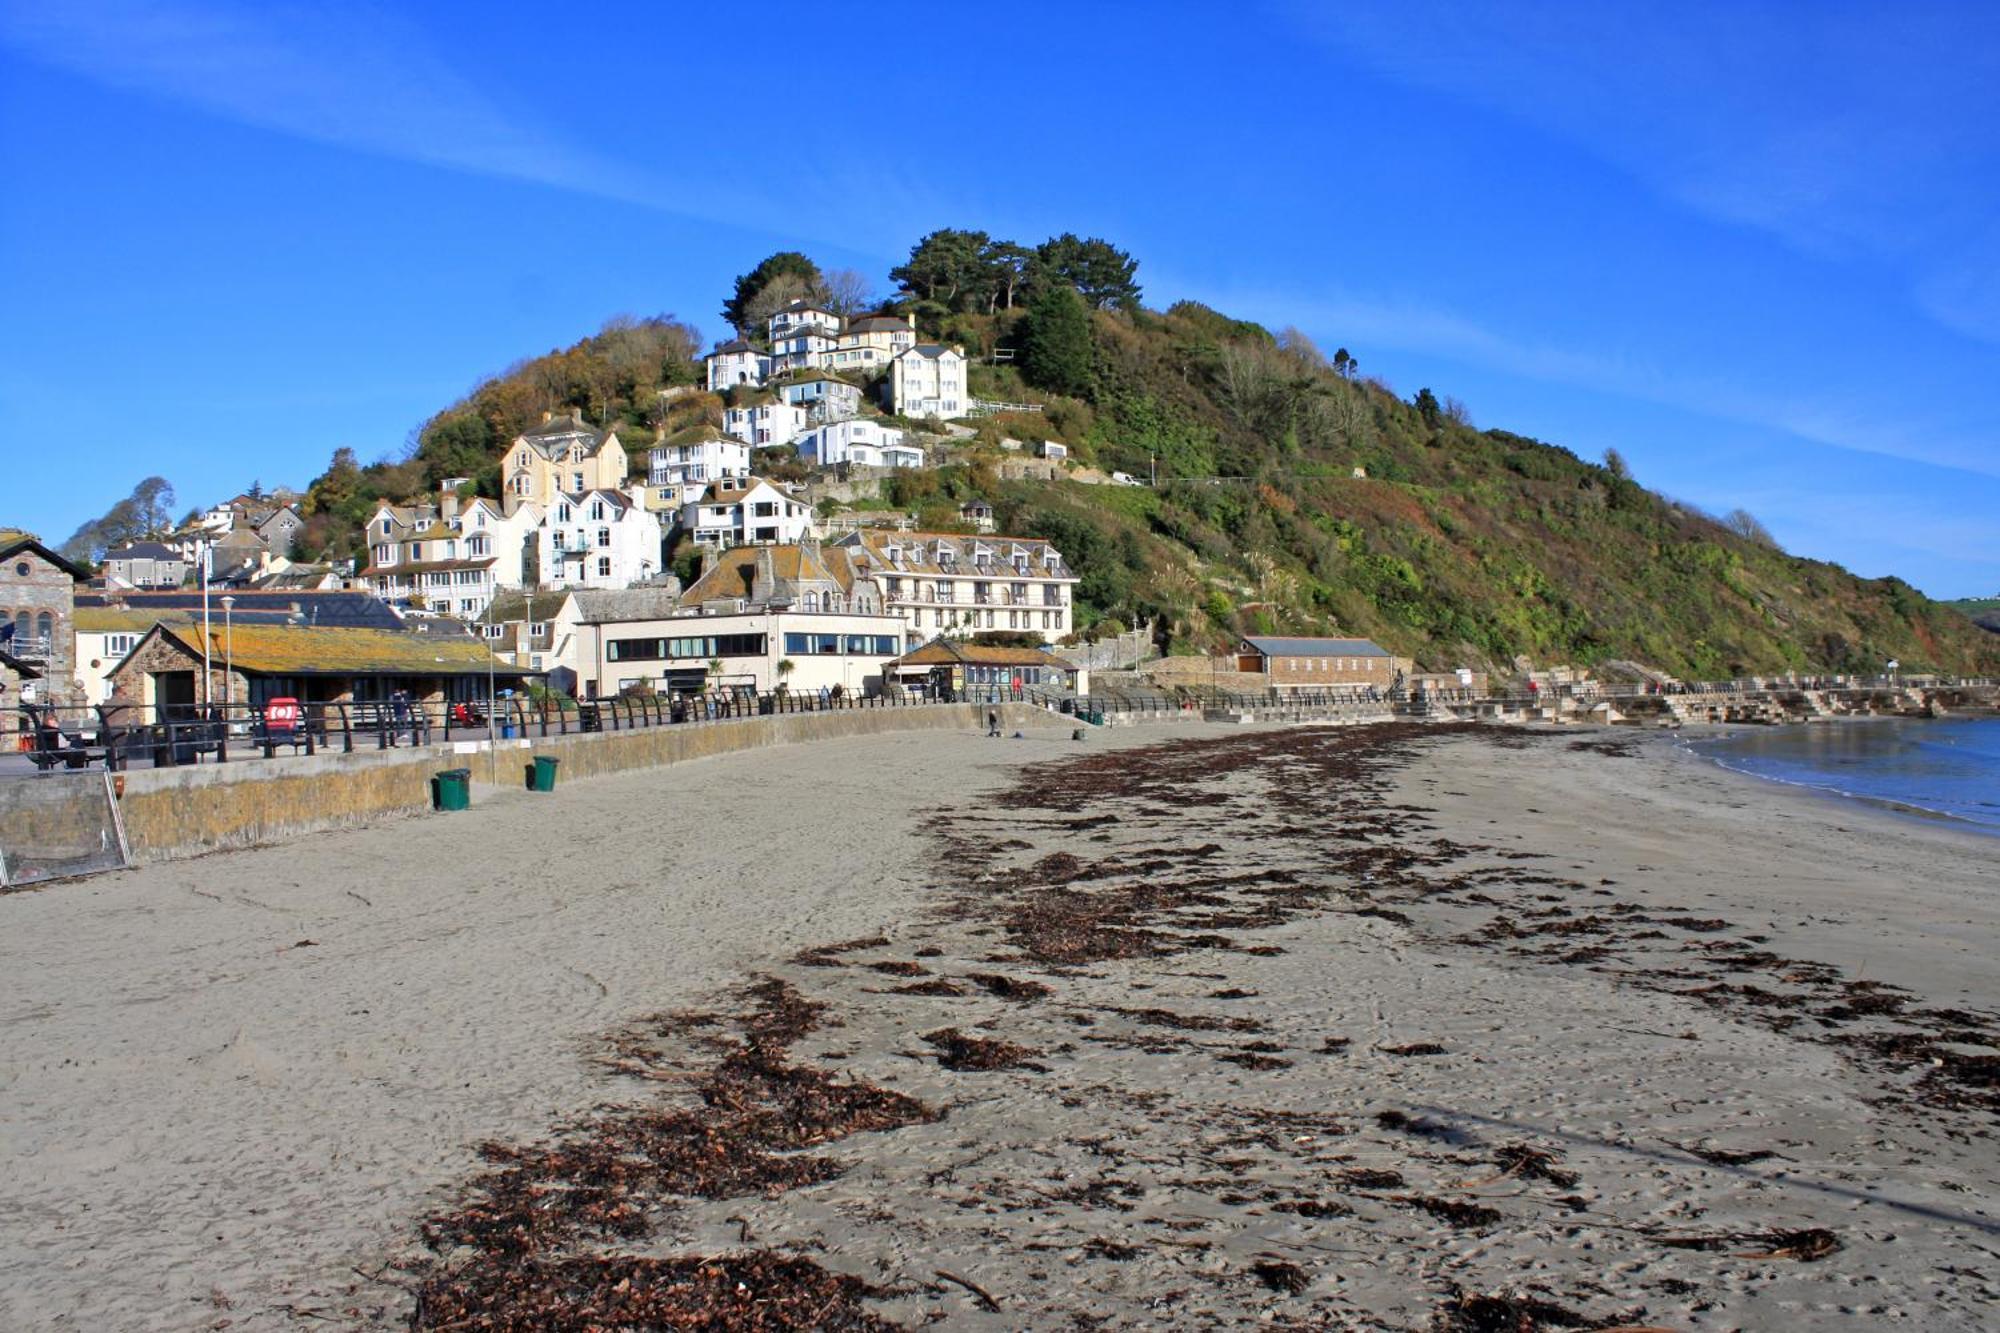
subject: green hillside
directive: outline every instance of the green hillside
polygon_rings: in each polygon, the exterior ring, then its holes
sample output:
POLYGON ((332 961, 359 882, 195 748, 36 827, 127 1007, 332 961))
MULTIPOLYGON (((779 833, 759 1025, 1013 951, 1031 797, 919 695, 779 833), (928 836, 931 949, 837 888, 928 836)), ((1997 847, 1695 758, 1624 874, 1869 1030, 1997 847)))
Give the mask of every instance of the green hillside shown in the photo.
MULTIPOLYGON (((1783 669, 1872 671, 1893 656, 1910 669, 2000 671, 2000 640, 1896 578, 1870 580, 1780 551, 1747 513, 1720 520, 1646 490, 1613 455, 1602 464, 1503 430, 1474 428, 1461 406, 1424 388, 1408 401, 1361 373, 1344 348, 1328 359, 1296 331, 1272 332, 1187 302, 1157 312, 1140 306, 1131 261, 1101 242, 1064 237, 1031 251, 973 233, 935 233, 895 275, 923 335, 966 347, 978 397, 1043 405, 1045 411, 989 418, 935 470, 896 478, 887 498, 943 525, 975 493, 995 502, 1007 531, 1053 539, 1080 572, 1079 623, 1156 623, 1169 651, 1202 651, 1243 633, 1336 631, 1369 636, 1431 668, 1631 659, 1694 678, 1783 669), (1064 441, 1078 465, 1158 479, 1152 487, 997 479, 1011 441, 1064 441), (944 260, 977 273, 982 253, 1004 253, 1002 277, 982 282, 920 264, 940 236, 957 246, 944 260)), ((665 401, 659 390, 698 382, 700 344, 688 326, 664 319, 620 322, 575 346, 517 365, 427 423, 410 457, 363 468, 341 456, 309 492, 309 550, 355 554, 359 522, 376 498, 412 498, 448 476, 470 476, 490 495, 504 444, 547 409, 580 407, 591 421, 620 423, 640 466, 653 434, 718 420, 722 400, 696 391, 665 401)), ((726 314, 756 313, 760 269, 744 276, 726 314)), ((813 273, 785 264, 778 292, 813 294, 813 273)))

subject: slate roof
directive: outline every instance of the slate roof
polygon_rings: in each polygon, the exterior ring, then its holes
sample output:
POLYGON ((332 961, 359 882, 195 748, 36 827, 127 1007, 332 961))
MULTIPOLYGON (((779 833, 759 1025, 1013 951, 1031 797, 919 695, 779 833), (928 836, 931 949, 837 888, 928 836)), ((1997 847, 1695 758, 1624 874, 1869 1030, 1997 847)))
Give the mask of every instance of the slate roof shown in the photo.
POLYGON ((1074 670, 1074 665, 1042 649, 966 642, 937 638, 891 662, 889 666, 963 665, 974 666, 1032 666, 1074 670))
POLYGON ((1371 641, 1363 639, 1343 638, 1249 637, 1242 640, 1259 653, 1268 657, 1337 656, 1363 657, 1391 657, 1389 652, 1371 641))
POLYGON ((1044 553, 1055 550, 1047 540, 994 534, 949 534, 863 530, 842 536, 836 545, 866 550, 878 572, 889 575, 942 573, 955 577, 984 577, 998 580, 1016 577, 1069 579, 1076 576, 1058 552, 1053 568, 1044 562, 1044 553), (1019 546, 1028 558, 1027 573, 1016 576, 1009 551, 1019 546), (937 560, 938 543, 945 543, 958 558, 948 567, 937 560), (975 561, 975 551, 982 547, 993 553, 991 563, 982 569, 975 561), (893 547, 900 551, 900 559, 892 561, 887 553, 893 547))
MULTIPOLYGON (((346 590, 295 590, 273 591, 243 589, 230 594, 237 599, 233 614, 238 617, 263 610, 287 616, 296 613, 310 625, 398 630, 403 622, 387 604, 371 593, 346 590)), ((76 600, 79 610, 89 606, 102 607, 120 603, 133 610, 180 610, 199 614, 203 600, 200 589, 151 592, 129 591, 112 596, 101 592, 80 592, 76 600)), ((219 623, 223 613, 215 597, 211 596, 211 617, 219 623)))
POLYGON ((937 344, 917 344, 900 355, 907 356, 917 356, 929 359, 938 359, 947 353, 962 356, 956 349, 937 344))
POLYGON ((123 547, 105 552, 104 561, 146 559, 179 561, 183 559, 179 552, 159 542, 144 541, 129 544, 123 547))
POLYGON ((709 569, 683 592, 682 605, 693 606, 706 602, 742 598, 766 600, 796 595, 802 585, 829 583, 845 588, 817 551, 798 544, 735 547, 723 552, 709 569))
POLYGON ((581 619, 584 623, 609 623, 627 621, 667 619, 681 609, 678 583, 670 583, 665 585, 619 589, 575 589, 571 594, 576 600, 581 619))
POLYGON ((480 619, 481 623, 494 624, 516 621, 543 623, 554 619, 572 594, 569 590, 537 591, 531 594, 519 589, 507 589, 497 593, 480 619))
POLYGON ((850 322, 847 331, 851 334, 880 331, 899 332, 911 331, 913 327, 909 320, 899 316, 880 314, 872 314, 859 317, 850 322))

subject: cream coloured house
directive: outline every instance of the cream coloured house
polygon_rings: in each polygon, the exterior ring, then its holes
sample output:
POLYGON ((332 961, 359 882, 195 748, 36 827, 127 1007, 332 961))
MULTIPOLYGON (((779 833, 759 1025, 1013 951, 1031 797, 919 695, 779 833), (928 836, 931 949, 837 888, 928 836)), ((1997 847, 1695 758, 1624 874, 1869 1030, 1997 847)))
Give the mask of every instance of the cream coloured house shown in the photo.
POLYGON ((503 464, 502 494, 509 510, 531 503, 547 509, 559 496, 590 491, 623 489, 627 481, 628 457, 614 430, 597 431, 574 412, 559 416, 551 415, 542 424, 514 439, 503 464))
POLYGON ((848 323, 823 363, 828 368, 864 370, 888 365, 898 356, 916 345, 916 334, 910 322, 900 316, 875 314, 858 317, 848 323))

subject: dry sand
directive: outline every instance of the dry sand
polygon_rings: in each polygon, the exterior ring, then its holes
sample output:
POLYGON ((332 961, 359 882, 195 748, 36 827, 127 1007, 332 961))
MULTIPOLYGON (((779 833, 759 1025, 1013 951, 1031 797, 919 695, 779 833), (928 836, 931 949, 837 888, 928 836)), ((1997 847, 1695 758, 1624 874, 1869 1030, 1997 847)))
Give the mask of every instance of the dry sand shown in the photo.
MULTIPOLYGON (((790 1250, 884 1288, 876 1314, 969 1327, 1280 1325, 1412 1328, 1452 1315, 1536 1328, 1576 1316, 1678 1328, 1989 1327, 2000 1269, 1992 1106, 1977 1104, 1996 996, 1994 842, 1771 788, 1701 764, 1661 737, 1602 750, 1404 729, 1409 755, 1356 768, 1357 732, 1180 729, 1006 740, 926 735, 821 743, 567 786, 548 797, 493 793, 471 810, 0 898, 0 1326, 128 1329, 400 1323, 421 1273, 381 1267, 422 1258, 416 1223, 453 1203, 483 1138, 536 1141, 606 1102, 671 1103, 673 1083, 606 1072, 601 1038, 649 1012, 694 1005, 741 1010, 724 992, 755 973, 779 977, 828 1010, 785 1058, 919 1099, 942 1118, 820 1146, 842 1175, 770 1197, 651 1201, 647 1231, 609 1248, 644 1256, 790 1250), (1025 1046, 1030 1067, 946 1070, 928 1036, 944 1030, 1025 1046), (1044 983, 1045 997, 992 995, 974 976, 1044 983), (800 950, 880 934, 886 942, 798 962, 800 950), (1901 1031, 1923 1038, 1875 1049, 1847 1040, 1901 1031)), ((655 1075, 712 1066, 714 1045, 655 1028, 636 1069, 655 1075)))

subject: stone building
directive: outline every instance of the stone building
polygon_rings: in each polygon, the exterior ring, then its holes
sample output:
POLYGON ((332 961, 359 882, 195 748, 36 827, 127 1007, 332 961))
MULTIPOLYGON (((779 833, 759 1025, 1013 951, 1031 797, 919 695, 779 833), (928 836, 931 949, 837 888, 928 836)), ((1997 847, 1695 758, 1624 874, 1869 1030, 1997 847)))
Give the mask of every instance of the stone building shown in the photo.
POLYGON ((0 625, 0 649, 40 674, 35 691, 42 701, 63 704, 82 702, 75 683, 74 613, 76 586, 89 580, 90 573, 48 548, 28 532, 0 530, 0 625))
POLYGON ((278 696, 310 703, 381 702, 403 690, 415 703, 434 705, 486 697, 489 682, 514 690, 545 674, 496 659, 482 639, 375 629, 211 623, 206 638, 209 684, 202 686, 204 636, 201 625, 162 622, 149 631, 111 674, 112 691, 151 709, 188 716, 212 703, 260 706, 278 696))
POLYGON ((1384 690, 1391 688, 1406 669, 1406 663, 1370 640, 1346 638, 1249 637, 1239 643, 1236 666, 1240 672, 1260 677, 1265 689, 1317 689, 1372 686, 1384 690))

